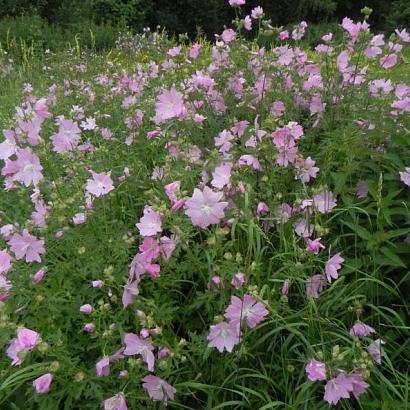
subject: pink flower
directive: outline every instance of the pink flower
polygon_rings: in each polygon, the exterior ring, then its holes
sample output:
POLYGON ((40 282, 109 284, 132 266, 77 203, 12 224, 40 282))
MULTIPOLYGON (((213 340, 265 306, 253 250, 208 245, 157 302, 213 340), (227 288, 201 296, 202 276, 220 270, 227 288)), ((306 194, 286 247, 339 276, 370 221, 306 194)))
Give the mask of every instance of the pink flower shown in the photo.
POLYGON ((166 402, 168 399, 173 400, 176 392, 176 389, 162 379, 156 376, 148 375, 142 379, 143 384, 143 388, 146 389, 148 394, 151 399, 158 401, 162 401, 166 402))
POLYGON ((380 365, 381 363, 381 356, 382 352, 381 345, 385 345, 385 341, 381 339, 376 339, 376 340, 370 343, 367 349, 369 353, 375 362, 376 363, 380 365))
POLYGON ((181 47, 177 46, 178 47, 174 47, 168 50, 167 54, 172 57, 175 57, 179 55, 181 51, 181 47))
POLYGON ((305 370, 308 375, 308 379, 312 381, 319 381, 326 380, 326 365, 322 362, 318 361, 314 359, 310 359, 312 360, 306 365, 305 370))
POLYGON ((148 365, 148 370, 152 372, 154 371, 155 357, 152 352, 154 348, 150 342, 146 340, 141 338, 137 334, 129 333, 124 336, 124 342, 126 346, 125 350, 124 350, 123 354, 128 356, 137 354, 141 355, 143 359, 148 365))
POLYGON ((226 186, 230 187, 230 182, 232 167, 232 163, 225 163, 218 166, 217 166, 212 174, 213 178, 211 182, 212 186, 218 189, 222 189, 226 186))
POLYGON ((39 270, 33 275, 32 282, 32 283, 36 285, 42 281, 47 270, 46 268, 43 268, 39 270))
POLYGON ((320 294, 321 293, 322 293, 325 282, 325 277, 321 274, 316 274, 309 278, 308 277, 308 282, 305 289, 306 295, 315 298, 319 298, 320 294))
POLYGON ((13 135, 8 135, 4 130, 3 132, 5 136, 5 140, 4 141, 0 143, 0 160, 6 160, 16 153, 17 149, 15 138, 13 135))
MULTIPOLYGON (((356 186, 356 196, 360 199, 366 198, 368 194, 368 189, 367 184, 365 181, 361 180, 359 180, 356 186)), ((409 174, 409 185, 410 183, 410 172, 409 174)), ((410 168, 409 169, 410 171, 410 168)))
POLYGON ((160 238, 160 248, 161 254, 164 260, 167 261, 170 259, 176 247, 175 241, 167 236, 164 236, 160 238))
POLYGON ((43 178, 43 176, 41 172, 43 168, 40 163, 38 156, 34 154, 30 148, 23 149, 18 149, 17 154, 17 159, 14 163, 17 169, 13 176, 12 180, 20 182, 27 187, 31 184, 36 187, 43 178))
POLYGON ((344 398, 348 399, 350 396, 350 392, 353 392, 353 387, 352 382, 348 376, 344 373, 340 373, 337 377, 330 380, 326 383, 325 388, 324 400, 331 404, 337 404, 340 399, 344 398))
POLYGON ((232 352, 234 346, 239 343, 239 333, 240 335, 239 327, 237 324, 230 322, 231 323, 222 322, 218 324, 210 327, 210 332, 207 338, 209 342, 207 347, 216 347, 218 351, 222 353, 225 348, 228 352, 232 352))
POLYGON ((21 358, 20 360, 19 353, 25 350, 19 343, 17 338, 14 338, 10 340, 10 343, 8 349, 7 347, 6 353, 9 358, 13 360, 12 361, 11 365, 14 366, 19 365, 23 362, 21 358))
POLYGON ((186 207, 185 214, 191 218, 192 224, 202 228, 206 228, 210 225, 219 223, 222 218, 224 218, 224 209, 228 206, 228 202, 219 202, 223 196, 223 192, 215 192, 206 185, 203 191, 202 191, 195 187, 192 197, 185 202, 186 207))
POLYGON ((84 331, 88 333, 91 333, 95 331, 96 327, 94 323, 86 323, 83 328, 84 331))
POLYGON ((104 173, 105 172, 100 173, 96 173, 91 170, 91 172, 93 179, 87 179, 86 191, 91 194, 97 197, 108 194, 110 192, 114 189, 113 182, 111 178, 111 171, 104 173))
POLYGON ((404 171, 399 172, 400 176, 400 180, 405 184, 410 187, 410 167, 406 167, 404 171))
POLYGON ((396 54, 390 54, 383 56, 380 60, 380 66, 385 69, 387 69, 391 68, 397 64, 397 61, 398 59, 396 54))
POLYGON ((252 155, 247 154, 241 156, 238 161, 238 164, 243 167, 244 166, 248 166, 258 171, 262 171, 262 167, 257 159, 252 155))
POLYGON ((410 42, 410 36, 406 29, 402 29, 400 32, 397 28, 395 31, 396 35, 400 38, 400 40, 407 43, 410 42))
POLYGON ((183 95, 176 91, 175 87, 172 87, 171 90, 162 90, 158 97, 156 105, 156 114, 154 118, 154 123, 159 124, 169 119, 176 118, 180 117, 184 115, 186 111, 184 104, 183 95))
POLYGON ((231 282, 231 285, 236 289, 238 289, 245 285, 247 281, 246 277, 243 272, 238 272, 234 277, 231 282))
POLYGON ((110 373, 110 369, 109 364, 110 366, 110 360, 108 356, 104 357, 96 363, 96 371, 97 377, 104 377, 109 375, 110 373))
POLYGON ((326 264, 325 269, 326 275, 329 282, 330 284, 332 280, 333 279, 337 279, 338 277, 338 270, 342 269, 341 268, 341 264, 345 261, 344 260, 340 255, 342 254, 339 252, 329 259, 326 264))
POLYGON ((41 263, 41 259, 40 255, 45 253, 44 240, 39 240, 34 236, 30 234, 27 229, 24 229, 22 235, 15 233, 8 242, 10 249, 15 255, 16 259, 19 260, 25 258, 27 263, 33 262, 35 261, 41 263))
POLYGON ((162 231, 161 220, 161 214, 157 212, 152 208, 147 205, 144 209, 144 214, 142 218, 141 216, 140 222, 135 225, 139 230, 141 236, 153 236, 162 231))
POLYGON ((319 212, 324 214, 330 211, 335 207, 337 206, 337 204, 332 192, 328 191, 325 191, 318 194, 313 197, 313 203, 319 212))
POLYGON ((17 338, 18 342, 23 349, 31 350, 39 343, 40 339, 40 334, 32 330, 25 328, 21 328, 17 330, 17 338))
POLYGON ((296 234, 304 238, 308 238, 312 235, 314 230, 314 226, 311 224, 309 222, 306 218, 300 218, 296 223, 294 227, 296 234))
POLYGON ((116 395, 103 401, 102 404, 104 408, 104 410, 128 410, 124 395, 120 393, 116 395))
POLYGON ((359 322, 358 322, 351 328, 349 334, 353 337, 366 337, 374 333, 375 333, 375 329, 363 323, 359 322))
POLYGON ((251 13, 251 17, 254 19, 258 19, 263 17, 263 11, 262 7, 258 6, 253 9, 252 9, 251 13))
POLYGON ((348 377, 350 381, 352 384, 353 390, 352 388, 352 393, 356 399, 359 399, 359 396, 366 392, 366 391, 369 386, 369 384, 364 381, 362 375, 358 373, 351 373, 348 377))
POLYGON ((260 216, 268 213, 269 211, 269 207, 266 203, 262 202, 259 202, 257 206, 257 215, 260 216))
POLYGON ((229 0, 229 5, 233 7, 238 6, 245 5, 246 1, 247 0, 229 0))
POLYGON ((87 219, 87 215, 84 213, 78 213, 74 215, 72 221, 73 219, 73 223, 76 225, 84 224, 85 223, 87 219))
POLYGON ((90 304, 85 304, 80 307, 79 311, 84 314, 90 314, 92 313, 94 309, 93 308, 90 304))
POLYGON ((81 131, 76 122, 62 118, 61 118, 57 120, 58 126, 59 124, 59 129, 57 133, 51 136, 50 140, 51 139, 54 151, 60 154, 67 152, 73 151, 77 147, 80 142, 80 135, 81 131))
POLYGON ((306 238, 307 250, 317 255, 320 251, 320 250, 325 248, 325 247, 320 241, 321 238, 319 238, 312 240, 310 238, 306 238))
POLYGON ((288 39, 289 39, 289 32, 287 31, 281 31, 279 34, 280 41, 281 39, 282 41, 288 39))
POLYGON ((302 159, 296 161, 295 166, 297 173, 297 178, 304 182, 309 182, 311 178, 316 178, 317 173, 320 169, 319 168, 314 166, 316 162, 309 157, 304 160, 302 159))
POLYGON ((44 394, 49 392, 51 384, 53 380, 53 375, 49 373, 48 373, 41 376, 34 380, 32 384, 35 388, 37 394, 44 394))
POLYGON ((252 21, 250 16, 248 14, 244 19, 244 26, 245 30, 250 31, 252 30, 252 21))
POLYGON ((289 289, 289 280, 285 280, 283 283, 281 290, 282 295, 288 295, 289 289))
POLYGON ((201 45, 197 43, 195 43, 191 48, 189 52, 189 57, 194 60, 198 58, 201 47, 201 45))
POLYGON ((244 320, 250 328, 253 328, 263 321, 268 314, 268 312, 264 305, 256 301, 254 297, 250 295, 245 295, 242 300, 235 296, 231 296, 231 304, 226 308, 225 313, 225 317, 233 324, 241 324, 244 320))
POLYGON ((227 29, 223 31, 221 35, 221 40, 222 38, 223 42, 227 44, 231 42, 236 38, 236 34, 234 30, 231 29, 227 29))
POLYGON ((10 255, 4 250, 5 251, 0 250, 0 275, 2 274, 6 274, 11 268, 12 264, 10 255))

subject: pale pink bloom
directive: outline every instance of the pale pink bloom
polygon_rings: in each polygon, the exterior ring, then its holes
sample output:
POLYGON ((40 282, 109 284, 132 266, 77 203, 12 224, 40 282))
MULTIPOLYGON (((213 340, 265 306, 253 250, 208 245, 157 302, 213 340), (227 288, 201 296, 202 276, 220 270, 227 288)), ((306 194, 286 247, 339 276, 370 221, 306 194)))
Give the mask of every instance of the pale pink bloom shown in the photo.
POLYGON ((317 255, 320 251, 320 250, 325 248, 325 247, 320 241, 321 238, 319 238, 312 240, 310 238, 306 238, 307 250, 317 255))
POLYGON ((374 333, 375 333, 375 329, 372 328, 372 327, 360 322, 358 322, 351 328, 349 334, 353 337, 365 337, 369 336, 374 333))
POLYGON ((89 117, 88 117, 83 121, 82 121, 80 125, 82 129, 91 131, 96 129, 97 127, 96 121, 95 118, 89 117))
POLYGON ((108 194, 110 192, 114 189, 113 182, 111 178, 111 171, 106 173, 102 172, 103 173, 97 173, 91 170, 91 172, 93 179, 87 179, 86 191, 91 194, 97 197, 108 194))
POLYGON ((149 372, 154 372, 155 357, 152 352, 154 349, 153 345, 148 341, 139 337, 137 334, 129 333, 124 336, 125 349, 123 354, 129 356, 138 354, 142 356, 143 360, 147 363, 149 372))
POLYGON ((254 19, 258 19, 263 17, 263 8, 259 6, 258 6, 253 9, 252 9, 251 13, 251 17, 254 19))
POLYGON ((144 238, 143 242, 139 245, 139 250, 143 253, 147 260, 152 260, 158 258, 160 254, 160 246, 158 242, 155 238, 151 237, 144 237, 144 238))
POLYGON ((281 39, 282 41, 290 38, 288 37, 290 36, 288 31, 281 31, 279 34, 280 41, 281 39))
POLYGON ((125 308, 132 304, 135 297, 139 295, 139 284, 140 280, 138 279, 127 283, 124 287, 122 298, 123 307, 125 308))
POLYGON ((396 54, 390 54, 383 56, 380 60, 380 66, 385 69, 387 69, 391 68, 397 64, 398 59, 396 54))
POLYGON ((179 195, 181 183, 180 181, 175 181, 171 183, 166 185, 165 185, 164 189, 165 189, 166 194, 170 200, 173 205, 178 199, 176 195, 178 193, 179 195))
POLYGON ((313 197, 313 203, 316 208, 319 212, 324 214, 327 213, 337 206, 337 204, 332 192, 328 191, 325 191, 318 194, 313 197))
POLYGON ((170 351, 167 347, 163 347, 159 349, 158 354, 158 358, 161 359, 165 358, 169 356, 171 352, 170 351))
POLYGON ((316 178, 317 172, 319 171, 319 167, 315 167, 315 161, 309 157, 304 160, 300 159, 296 161, 295 166, 297 173, 297 177, 302 181, 306 183, 310 181, 311 178, 316 178))
POLYGON ((110 366, 110 360, 108 356, 104 357, 96 363, 96 371, 97 377, 105 377, 109 375, 110 373, 110 369, 109 364, 110 366))
POLYGON ((244 19, 244 26, 245 30, 250 31, 252 30, 252 21, 250 16, 248 14, 244 19))
POLYGON ((54 151, 61 154, 67 152, 73 151, 77 147, 80 142, 80 135, 81 131, 76 122, 62 118, 56 121, 60 128, 57 133, 52 135, 51 139, 54 151))
POLYGON ((221 39, 227 44, 233 41, 236 37, 236 33, 234 30, 230 29, 227 29, 223 31, 221 35, 221 39))
POLYGON ((8 281, 6 277, 1 274, 0 275, 0 301, 3 302, 7 300, 8 298, 8 292, 12 289, 12 285, 10 281, 8 281))
POLYGON ((53 380, 53 375, 49 373, 47 373, 35 379, 32 384, 35 389, 37 394, 44 394, 49 392, 51 384, 53 380))
POLYGON ((343 398, 348 399, 350 396, 350 392, 353 392, 353 387, 352 382, 348 376, 344 373, 340 373, 337 377, 330 380, 326 383, 325 388, 324 400, 331 404, 338 404, 339 400, 343 398))
POLYGON ((201 45, 197 43, 195 43, 191 48, 189 52, 189 57, 194 60, 198 58, 201 47, 201 45))
POLYGON ((285 110, 285 106, 283 102, 281 101, 275 101, 272 105, 271 112, 272 110, 273 115, 277 117, 281 117, 283 114, 285 110))
MULTIPOLYGON (((359 180, 356 186, 356 196, 360 199, 366 198, 368 194, 368 189, 367 184, 365 181, 361 180, 359 180)), ((409 185, 410 183, 410 172, 409 174, 409 185)))
POLYGON ((23 351, 26 350, 22 347, 17 338, 14 338, 10 340, 9 346, 6 351, 6 355, 12 360, 11 366, 17 366, 21 364, 22 363, 22 359, 20 359, 18 354, 23 351))
POLYGON ((78 213, 74 215, 72 221, 73 219, 73 223, 76 225, 84 224, 85 223, 87 219, 87 215, 84 213, 78 213))
POLYGON ((265 203, 263 202, 259 202, 257 206, 257 215, 260 216, 268 213, 270 209, 269 210, 269 206, 265 203))
POLYGON ((2 274, 4 275, 5 274, 10 270, 12 266, 11 259, 10 255, 8 254, 6 250, 0 250, 0 275, 2 274))
POLYGON ((405 184, 410 187, 410 167, 406 167, 404 171, 399 172, 400 176, 400 180, 405 184))
POLYGON ((328 33, 328 34, 322 36, 321 38, 324 42, 328 42, 332 41, 333 37, 333 34, 332 33, 328 33))
POLYGON ((385 341, 381 339, 376 339, 376 340, 370 343, 367 349, 369 353, 375 362, 376 363, 380 365, 382 360, 381 361, 382 350, 381 346, 385 344, 385 341))
POLYGON ((104 410, 128 410, 126 402, 123 393, 119 393, 114 396, 103 401, 102 404, 104 408, 104 410))
POLYGON ((129 374, 127 370, 122 370, 121 372, 120 370, 118 377, 121 378, 128 378, 129 374))
POLYGON ((211 326, 209 335, 207 337, 208 342, 208 347, 216 347, 218 351, 222 353, 225 349, 229 352, 232 352, 234 346, 239 343, 240 339, 239 338, 240 332, 238 324, 222 322, 218 324, 211 326))
POLYGON ((325 282, 325 277, 321 274, 316 274, 309 278, 308 277, 308 282, 306 285, 305 292, 307 296, 314 298, 319 298, 319 297, 323 290, 325 282))
POLYGON ((326 367, 325 363, 318 361, 314 359, 311 359, 309 363, 305 366, 305 370, 308 376, 308 379, 312 381, 321 381, 326 380, 326 367))
POLYGON ((231 132, 238 136, 238 137, 242 137, 244 134, 249 125, 249 123, 247 120, 244 120, 240 121, 235 121, 234 125, 231 129, 231 132))
POLYGON ((5 131, 2 132, 5 134, 5 139, 4 141, 0 143, 0 160, 6 160, 16 153, 18 147, 17 147, 14 136, 12 135, 7 134, 7 136, 5 131))
POLYGON ((225 129, 221 132, 218 135, 214 140, 215 142, 215 146, 219 148, 219 152, 223 153, 223 154, 229 151, 233 145, 231 141, 235 138, 233 134, 225 129))
POLYGON ((341 268, 341 264, 345 261, 344 260, 341 256, 341 253, 339 252, 329 259, 326 264, 325 269, 327 279, 331 284, 332 279, 337 279, 338 277, 338 270, 342 269, 341 268))
POLYGON ((91 282, 93 288, 99 288, 103 287, 104 283, 102 280, 95 280, 91 282))
POLYGON ((211 182, 212 186, 216 188, 221 189, 225 187, 226 186, 230 187, 230 182, 232 167, 232 163, 225 163, 216 167, 213 173, 212 174, 213 178, 211 182))
POLYGON ((234 277, 231 282, 231 285, 236 289, 238 289, 245 285, 247 282, 247 280, 245 274, 241 272, 238 272, 234 277))
POLYGON ((162 379, 156 376, 149 375, 142 378, 143 387, 147 392, 150 398, 157 401, 162 401, 166 402, 168 399, 173 400, 176 392, 175 388, 162 379))
POLYGON ((36 102, 34 106, 34 110, 38 117, 39 117, 43 119, 50 118, 52 115, 48 111, 47 103, 47 99, 46 98, 42 98, 37 101, 36 102))
POLYGON ((37 284, 41 282, 43 280, 44 276, 47 271, 47 269, 45 268, 43 268, 39 270, 33 275, 32 282, 33 284, 37 284))
POLYGON ((396 35, 400 38, 401 41, 408 43, 410 42, 410 36, 406 29, 402 29, 400 32, 397 28, 395 31, 396 35))
POLYGON ((279 220, 282 224, 286 223, 290 218, 292 214, 293 211, 291 206, 290 205, 286 203, 282 203, 279 207, 278 205, 276 212, 277 212, 277 216, 279 220))
POLYGON ((228 202, 219 202, 223 196, 223 192, 215 192, 207 186, 202 191, 195 187, 192 197, 187 200, 185 204, 186 207, 185 214, 191 218, 192 224, 202 228, 206 228, 210 225, 219 223, 222 218, 224 218, 224 209, 228 206, 228 202))
POLYGON ((181 47, 177 46, 178 47, 174 47, 168 50, 167 54, 171 56, 171 57, 175 57, 179 55, 181 51, 181 47))
POLYGON ((310 237, 313 233, 315 227, 311 224, 309 222, 306 218, 300 218, 296 223, 294 227, 294 229, 297 235, 301 237, 306 238, 310 237))
POLYGON ((229 0, 229 5, 233 7, 238 6, 245 5, 246 1, 247 0, 229 0))
POLYGON ((13 181, 17 181, 22 183, 27 187, 31 184, 36 187, 43 178, 43 176, 41 172, 43 168, 40 163, 39 157, 29 148, 23 149, 18 149, 16 154, 18 159, 13 163, 16 167, 16 171, 12 177, 13 181))
POLYGON ((352 384, 352 392, 353 396, 357 399, 364 393, 365 393, 369 386, 369 384, 364 381, 362 375, 358 373, 352 373, 347 376, 352 384))
POLYGON ((90 314, 92 313, 94 309, 93 308, 90 304, 85 304, 80 307, 79 311, 84 314, 90 314))
POLYGON ((140 218, 140 222, 135 225, 139 230, 141 236, 153 236, 162 231, 161 220, 161 214, 155 211, 152 207, 146 206, 144 209, 144 215, 140 218))
POLYGON ((348 66, 350 57, 348 52, 346 51, 342 51, 338 56, 336 60, 338 70, 343 73, 344 72, 345 72, 348 66))
POLYGON ((252 155, 247 154, 241 156, 238 161, 238 164, 243 167, 244 166, 248 166, 258 171, 262 171, 263 170, 257 158, 256 158, 252 155))
POLYGON ((186 111, 184 104, 183 95, 176 91, 175 87, 172 87, 171 90, 162 90, 158 97, 155 107, 156 109, 156 114, 153 121, 157 124, 161 123, 169 119, 180 117, 184 115, 186 111))
POLYGON ((288 295, 290 283, 289 284, 289 280, 285 280, 283 283, 281 290, 282 295, 288 295))
POLYGON ((230 305, 226 308, 225 313, 225 317, 232 323, 237 324, 241 324, 244 320, 250 328, 253 328, 263 321, 268 314, 268 312, 264 305, 256 301, 254 297, 250 295, 244 295, 243 300, 235 296, 232 296, 230 305))
POLYGON ((160 238, 160 248, 161 254, 164 260, 167 261, 170 259, 176 247, 175 241, 173 239, 166 236, 164 236, 160 238))
POLYGON ((30 329, 25 328, 21 328, 17 330, 17 338, 18 342, 23 349, 31 350, 39 343, 40 339, 40 334, 30 329))
POLYGON ((83 328, 84 331, 88 333, 91 333, 95 331, 96 327, 94 323, 86 323, 83 328))
POLYGON ((214 291, 218 291, 222 289, 224 289, 225 286, 223 278, 219 276, 213 276, 211 279, 209 286, 210 289, 214 291))
POLYGON ((45 253, 44 240, 38 239, 34 236, 30 234, 27 229, 24 229, 22 235, 17 233, 13 234, 8 242, 10 249, 15 255, 16 259, 19 260, 25 258, 26 262, 30 263, 35 261, 41 263, 41 259, 40 255, 45 253))

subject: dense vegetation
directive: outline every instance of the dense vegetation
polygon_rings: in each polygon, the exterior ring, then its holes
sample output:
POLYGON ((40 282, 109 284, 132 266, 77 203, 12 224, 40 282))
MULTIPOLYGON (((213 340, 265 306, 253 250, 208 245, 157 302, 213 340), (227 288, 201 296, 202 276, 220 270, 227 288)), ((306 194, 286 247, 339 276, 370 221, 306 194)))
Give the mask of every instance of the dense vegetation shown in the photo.
MULTIPOLYGON (((9 27, 9 51, 0 55, 0 185, 0 346, 0 409, 103 409, 108 410, 143 409, 294 409, 405 409, 409 406, 410 220, 410 105, 409 34, 404 28, 385 35, 370 32, 370 9, 358 23, 348 18, 319 34, 303 21, 287 29, 273 27, 261 8, 239 9, 244 0, 229 0, 238 17, 234 26, 219 32, 215 43, 168 38, 163 32, 122 33, 108 50, 100 52, 92 29, 87 49, 75 37, 65 49, 45 50, 41 43, 44 32, 32 44, 14 40, 18 26, 9 27)), ((40 14, 48 4, 40 0, 35 8, 40 14)), ((93 2, 109 8, 114 2, 93 2)))

